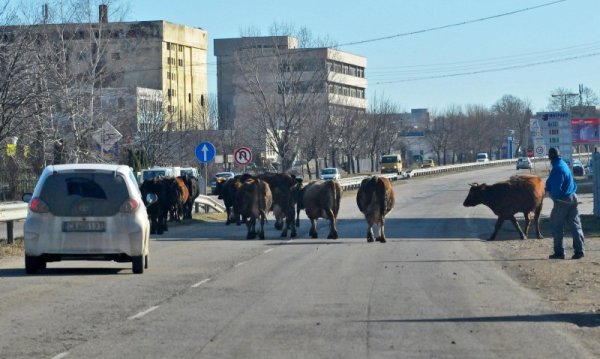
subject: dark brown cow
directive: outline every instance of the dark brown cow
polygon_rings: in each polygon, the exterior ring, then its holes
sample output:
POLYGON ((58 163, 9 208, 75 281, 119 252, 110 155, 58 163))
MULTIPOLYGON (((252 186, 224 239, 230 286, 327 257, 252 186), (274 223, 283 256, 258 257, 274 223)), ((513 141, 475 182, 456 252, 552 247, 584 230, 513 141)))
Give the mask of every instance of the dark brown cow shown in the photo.
POLYGON ((285 173, 266 173, 255 176, 268 183, 272 193, 273 199, 273 206, 271 209, 276 219, 275 228, 281 230, 281 237, 287 237, 288 228, 291 231, 290 236, 292 238, 296 237, 295 216, 296 197, 295 192, 298 186, 301 181, 298 181, 295 176, 285 173), (285 218, 285 226, 282 220, 285 218))
POLYGON ((356 201, 359 209, 365 216, 368 223, 367 238, 368 242, 374 242, 374 236, 372 228, 374 224, 378 224, 378 231, 377 242, 386 243, 384 228, 385 216, 393 209, 395 202, 395 194, 390 182, 387 178, 378 176, 371 176, 373 177, 363 179, 357 194, 356 201))
POLYGON ((494 240, 503 222, 508 219, 513 223, 520 235, 521 239, 526 239, 531 223, 531 212, 534 212, 534 219, 536 226, 536 230, 537 238, 543 238, 540 232, 539 219, 543 204, 544 188, 544 183, 542 179, 537 176, 531 175, 512 176, 509 180, 490 185, 473 183, 468 195, 463 204, 466 207, 472 207, 481 204, 488 206, 498 217, 495 226, 494 232, 488 240, 494 240), (526 222, 525 232, 522 231, 514 215, 514 213, 523 212, 526 222))
POLYGON ((236 191, 236 183, 240 182, 240 175, 227 179, 222 178, 218 178, 216 184, 215 194, 217 194, 219 199, 222 199, 226 209, 227 216, 226 225, 228 225, 231 223, 239 223, 239 221, 233 218, 233 213, 232 209, 234 204, 236 191))
POLYGON ((235 185, 237 189, 235 195, 235 199, 233 208, 236 218, 245 220, 247 227, 247 239, 252 239, 256 238, 256 220, 260 219, 260 228, 258 235, 260 239, 264 239, 264 223, 268 212, 272 205, 272 195, 268 184, 260 179, 251 178, 247 178, 243 181, 237 182, 235 185))
POLYGON ((330 229, 327 239, 338 239, 336 224, 337 217, 339 210, 342 192, 342 187, 336 181, 330 180, 319 180, 311 182, 300 190, 299 208, 304 208, 307 216, 311 222, 311 227, 309 233, 313 239, 318 237, 316 226, 317 218, 324 218, 330 220, 330 229))

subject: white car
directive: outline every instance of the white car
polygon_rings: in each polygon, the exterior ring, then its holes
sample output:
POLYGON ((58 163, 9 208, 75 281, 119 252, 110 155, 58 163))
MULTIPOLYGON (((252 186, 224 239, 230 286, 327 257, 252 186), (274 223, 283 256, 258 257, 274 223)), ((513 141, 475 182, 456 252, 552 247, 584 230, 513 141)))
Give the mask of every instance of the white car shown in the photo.
POLYGON ((325 180, 337 180, 341 179, 341 175, 338 169, 336 168, 325 168, 321 170, 320 179, 325 180))
MULTIPOLYGON (((25 269, 28 274, 36 273, 40 269, 45 269, 47 262, 67 260, 111 260, 119 262, 132 262, 133 273, 142 273, 148 265, 150 226, 145 206, 133 172, 128 166, 103 164, 67 164, 46 167, 39 179, 32 194, 28 193, 23 195, 23 200, 29 203, 29 211, 23 226, 25 250, 25 269)), ((157 198, 155 194, 149 194, 147 201, 152 204, 157 198)))

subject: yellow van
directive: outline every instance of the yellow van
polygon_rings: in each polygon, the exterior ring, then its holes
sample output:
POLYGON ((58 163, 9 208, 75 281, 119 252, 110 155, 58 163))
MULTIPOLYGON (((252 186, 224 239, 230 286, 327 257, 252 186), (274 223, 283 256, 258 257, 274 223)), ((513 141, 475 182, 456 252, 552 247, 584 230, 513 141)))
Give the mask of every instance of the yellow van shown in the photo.
POLYGON ((380 162, 381 164, 381 173, 395 173, 399 175, 402 173, 403 168, 401 155, 397 154, 390 154, 388 155, 383 155, 380 162))

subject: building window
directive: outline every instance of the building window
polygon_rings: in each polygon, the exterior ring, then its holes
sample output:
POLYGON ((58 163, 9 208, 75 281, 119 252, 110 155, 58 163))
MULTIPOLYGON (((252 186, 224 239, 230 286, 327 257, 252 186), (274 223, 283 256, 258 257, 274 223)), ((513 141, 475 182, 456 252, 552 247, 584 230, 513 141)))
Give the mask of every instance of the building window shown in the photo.
POLYGON ((188 93, 188 102, 191 103, 192 101, 192 97, 191 93, 188 93))
POLYGON ((204 95, 201 95, 200 102, 202 107, 204 107, 204 101, 205 103, 204 99, 204 95))
POLYGON ((125 100, 124 99, 120 97, 120 99, 119 97, 117 101, 118 105, 118 108, 124 108, 125 104, 125 100))
POLYGON ((182 59, 178 59, 178 62, 179 66, 184 66, 184 60, 182 59))
POLYGON ((119 52, 114 52, 116 53, 112 53, 112 59, 115 60, 119 60, 121 59, 120 54, 119 52))

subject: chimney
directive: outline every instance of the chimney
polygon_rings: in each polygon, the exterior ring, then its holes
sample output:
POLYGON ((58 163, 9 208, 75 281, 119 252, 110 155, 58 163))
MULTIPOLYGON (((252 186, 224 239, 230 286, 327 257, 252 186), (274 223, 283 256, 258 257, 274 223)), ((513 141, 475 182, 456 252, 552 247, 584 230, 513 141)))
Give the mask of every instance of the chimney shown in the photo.
POLYGON ((48 5, 46 2, 42 7, 42 15, 43 19, 42 20, 43 24, 47 24, 48 20, 48 5))
POLYGON ((100 5, 99 6, 99 22, 102 23, 108 23, 108 5, 106 4, 102 4, 100 5))

